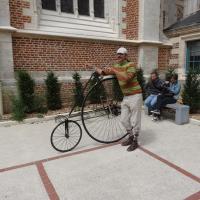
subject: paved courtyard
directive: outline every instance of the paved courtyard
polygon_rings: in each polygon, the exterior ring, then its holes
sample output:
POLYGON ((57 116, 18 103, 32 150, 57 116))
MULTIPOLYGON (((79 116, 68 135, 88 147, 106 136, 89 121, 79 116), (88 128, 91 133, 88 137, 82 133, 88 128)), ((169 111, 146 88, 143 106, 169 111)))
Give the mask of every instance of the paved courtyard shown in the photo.
POLYGON ((134 200, 200 200, 200 126, 192 124, 181 125, 177 125, 170 121, 164 120, 156 123, 151 121, 150 117, 142 115, 142 132, 140 138, 140 148, 133 152, 127 152, 125 147, 123 147, 119 144, 104 145, 96 142, 91 139, 84 133, 81 142, 76 149, 68 153, 60 153, 55 151, 50 144, 50 134, 53 128, 57 124, 52 120, 40 123, 14 125, 6 127, 0 127, 0 200, 55 200, 59 199, 64 200, 134 200))

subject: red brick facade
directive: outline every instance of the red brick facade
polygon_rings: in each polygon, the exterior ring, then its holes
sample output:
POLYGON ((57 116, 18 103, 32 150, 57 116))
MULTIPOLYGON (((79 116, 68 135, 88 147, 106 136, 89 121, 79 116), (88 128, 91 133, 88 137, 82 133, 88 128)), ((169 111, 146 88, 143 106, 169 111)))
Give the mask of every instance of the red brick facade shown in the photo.
POLYGON ((168 69, 170 66, 169 67, 170 54, 171 50, 170 48, 166 48, 162 47, 164 48, 159 48, 158 55, 158 69, 161 71, 168 69))
POLYGON ((122 22, 126 24, 126 29, 124 29, 123 28, 122 33, 126 35, 126 39, 132 39, 137 40, 138 38, 139 19, 139 0, 124 0, 122 1, 126 1, 126 7, 123 7, 122 9, 122 13, 123 11, 126 15, 126 18, 124 18, 123 17, 122 22))
POLYGON ((137 66, 138 48, 129 45, 109 43, 103 43, 92 41, 81 41, 46 39, 37 38, 19 37, 13 37, 13 44, 14 66, 15 70, 41 71, 47 71, 51 70, 55 71, 59 71, 80 70, 78 71, 92 70, 94 66, 105 66, 110 63, 115 62, 116 50, 122 45, 128 49, 130 58, 137 66))
MULTIPOLYGON (((136 47, 116 42, 103 42, 88 40, 84 40, 56 39, 49 37, 34 37, 16 36, 14 34, 12 38, 13 42, 13 49, 14 71, 25 70, 29 72, 41 71, 85 71, 92 70, 96 67, 106 66, 110 63, 114 63, 116 55, 115 54, 116 50, 121 46, 125 46, 129 52, 129 59, 137 65, 138 59, 138 47, 136 47)), ((138 30, 139 0, 124 0, 126 6, 121 9, 125 13, 123 21, 126 28, 122 30, 128 39, 138 39, 138 30)), ((18 29, 24 29, 25 23, 31 23, 31 17, 23 14, 25 9, 30 7, 30 2, 27 0, 10 0, 10 10, 11 26, 12 26, 18 29)), ((61 97, 64 104, 71 101, 73 84, 71 83, 63 83, 61 87, 61 97)), ((41 84, 40 85, 36 84, 36 93, 44 95, 45 86, 41 84)))
MULTIPOLYGON (((62 106, 71 106, 73 103, 73 95, 74 83, 70 82, 72 83, 62 83, 61 86, 61 93, 60 91, 62 106)), ((46 89, 46 85, 44 84, 36 84, 35 89, 35 93, 40 96, 45 96, 46 89)))
MULTIPOLYGON (((129 53, 129 59, 137 65, 138 59, 138 47, 134 47, 130 45, 126 45, 117 43, 112 43, 104 42, 106 43, 101 43, 97 41, 70 40, 48 39, 40 38, 18 37, 13 37, 13 47, 14 69, 16 71, 21 70, 25 70, 30 72, 39 71, 81 71, 94 70, 94 67, 108 66, 110 64, 115 62, 116 55, 116 51, 119 47, 123 45, 128 49, 129 53)), ((64 105, 71 104, 73 87, 73 83, 67 82, 61 84, 61 98, 64 105)), ((36 85, 36 93, 43 95, 45 94, 45 88, 44 84, 36 85)))
POLYGON ((26 8, 30 8, 30 3, 28 1, 24 0, 10 0, 9 2, 10 10, 10 14, 11 26, 12 26, 19 29, 23 29, 24 27, 24 23, 30 23, 31 21, 31 17, 29 16, 24 15, 23 13, 23 9, 26 8))
MULTIPOLYGON (((140 44, 135 45, 128 42, 114 41, 107 41, 87 39, 70 39, 69 37, 49 36, 43 36, 31 34, 24 34, 18 30, 18 34, 12 33, 13 51, 14 71, 25 70, 29 72, 62 71, 88 71, 94 70, 94 67, 103 67, 115 62, 116 54, 116 50, 121 46, 127 47, 129 54, 129 58, 137 67, 138 63, 138 49, 140 44)), ((122 22, 121 26, 122 28, 121 32, 127 40, 138 40, 139 18, 139 0, 122 0, 122 22)), ((31 5, 29 0, 9 0, 11 25, 17 29, 24 29, 26 23, 31 23, 31 16, 26 16, 24 10, 25 9, 30 9, 31 5)), ((170 48, 159 47, 158 63, 159 69, 164 70, 169 66, 170 54, 170 48)), ((63 82, 61 88, 61 98, 64 105, 72 100, 73 83, 69 82, 63 82)), ((36 93, 44 95, 45 93, 45 85, 36 83, 36 93)), ((3 103, 8 102, 6 99, 3 103)))

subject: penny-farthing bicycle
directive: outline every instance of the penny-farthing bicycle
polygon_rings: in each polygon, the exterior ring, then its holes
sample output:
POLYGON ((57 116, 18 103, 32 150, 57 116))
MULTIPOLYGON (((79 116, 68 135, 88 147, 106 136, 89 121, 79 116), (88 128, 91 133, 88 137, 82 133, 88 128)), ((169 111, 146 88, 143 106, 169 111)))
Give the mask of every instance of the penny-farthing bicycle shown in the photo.
POLYGON ((107 76, 101 77, 100 75, 97 79, 97 73, 93 73, 83 89, 86 94, 84 98, 80 112, 74 112, 76 105, 74 105, 68 115, 64 117, 60 117, 61 121, 53 130, 51 134, 51 144, 55 150, 62 152, 66 152, 74 149, 78 145, 81 140, 82 136, 82 128, 84 128, 85 132, 93 139, 98 142, 103 143, 113 143, 119 141, 127 135, 126 131, 120 121, 121 108, 120 105, 121 98, 119 94, 117 87, 118 82, 114 76, 107 76), (88 89, 88 84, 95 80, 95 82, 91 89, 88 89), (82 121, 82 126, 78 123, 82 121))

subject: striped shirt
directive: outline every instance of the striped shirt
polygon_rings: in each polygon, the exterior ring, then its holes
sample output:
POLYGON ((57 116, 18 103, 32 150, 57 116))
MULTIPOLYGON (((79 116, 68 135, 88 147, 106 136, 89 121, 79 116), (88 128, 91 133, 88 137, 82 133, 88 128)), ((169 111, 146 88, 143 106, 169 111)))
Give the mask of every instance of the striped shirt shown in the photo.
POLYGON ((136 72, 136 68, 132 62, 125 61, 124 63, 120 64, 115 64, 113 67, 119 74, 123 76, 127 76, 129 72, 134 74, 134 77, 130 80, 127 83, 127 80, 124 80, 123 77, 122 77, 117 74, 116 75, 121 89, 125 97, 126 96, 142 93, 141 87, 140 86, 137 80, 136 72))

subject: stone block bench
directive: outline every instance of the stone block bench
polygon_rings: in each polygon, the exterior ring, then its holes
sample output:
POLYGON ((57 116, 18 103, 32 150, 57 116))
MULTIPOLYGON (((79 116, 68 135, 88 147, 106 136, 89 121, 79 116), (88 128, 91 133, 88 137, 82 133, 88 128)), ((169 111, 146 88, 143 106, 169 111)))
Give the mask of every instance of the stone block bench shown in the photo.
POLYGON ((189 107, 188 105, 184 105, 177 103, 173 103, 175 104, 168 104, 164 107, 170 109, 172 109, 174 112, 175 110, 175 115, 174 120, 175 118, 175 123, 179 125, 188 123, 189 121, 189 107))
MULTIPOLYGON (((179 103, 175 103, 173 104, 167 104, 163 110, 162 111, 162 116, 168 118, 172 119, 176 122, 175 123, 179 125, 188 123, 189 121, 189 106, 180 104, 179 103)), ((148 108, 146 107, 144 107, 145 114, 148 114, 148 108)))

